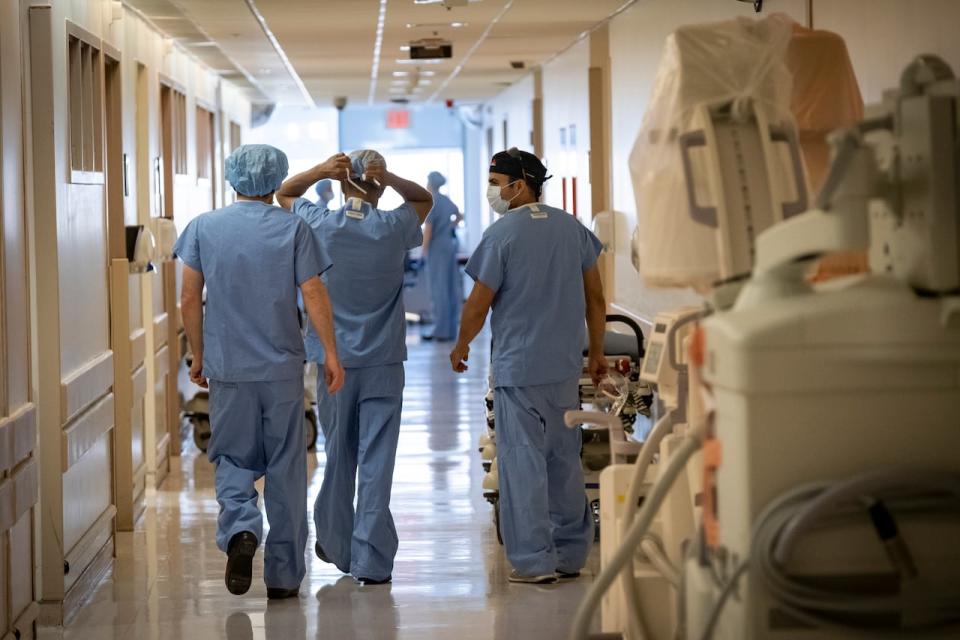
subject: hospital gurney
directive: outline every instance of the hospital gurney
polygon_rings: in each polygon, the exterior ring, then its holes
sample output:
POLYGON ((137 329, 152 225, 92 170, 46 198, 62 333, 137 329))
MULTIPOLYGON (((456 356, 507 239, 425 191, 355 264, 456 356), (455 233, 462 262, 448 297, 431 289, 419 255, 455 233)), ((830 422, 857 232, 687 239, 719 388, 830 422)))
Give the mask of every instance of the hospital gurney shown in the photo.
MULTIPOLYGON (((632 461, 641 445, 633 436, 645 434, 648 429, 652 396, 651 388, 641 378, 641 366, 645 352, 643 334, 638 324, 628 317, 617 315, 607 315, 606 322, 626 324, 633 332, 633 336, 607 331, 604 340, 604 350, 610 370, 618 372, 626 380, 626 390, 613 413, 620 427, 613 429, 586 427, 582 430, 583 440, 581 458, 586 492, 594 518, 596 537, 600 536, 600 492, 599 475, 604 468, 616 461, 623 462, 632 461)), ((493 515, 498 541, 502 544, 499 523, 499 482, 496 455, 496 438, 493 388, 491 379, 490 387, 484 397, 484 411, 486 426, 478 445, 485 474, 482 485, 484 498, 493 505, 493 515)), ((597 390, 586 371, 586 349, 584 349, 584 368, 579 383, 580 407, 596 408, 598 404, 597 390)))

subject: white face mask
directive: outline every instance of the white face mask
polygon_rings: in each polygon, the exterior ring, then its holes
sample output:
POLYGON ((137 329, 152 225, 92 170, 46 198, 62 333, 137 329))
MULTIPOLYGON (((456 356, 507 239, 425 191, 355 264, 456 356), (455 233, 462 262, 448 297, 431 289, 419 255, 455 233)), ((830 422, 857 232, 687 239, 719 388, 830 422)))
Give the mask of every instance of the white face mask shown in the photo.
MULTIPOLYGON (((494 212, 501 215, 506 213, 510 208, 510 203, 516 198, 519 193, 509 200, 505 200, 501 197, 502 187, 495 185, 489 185, 487 189, 487 199, 490 206, 494 212)), ((509 186, 520 181, 514 181, 504 186, 509 186)))

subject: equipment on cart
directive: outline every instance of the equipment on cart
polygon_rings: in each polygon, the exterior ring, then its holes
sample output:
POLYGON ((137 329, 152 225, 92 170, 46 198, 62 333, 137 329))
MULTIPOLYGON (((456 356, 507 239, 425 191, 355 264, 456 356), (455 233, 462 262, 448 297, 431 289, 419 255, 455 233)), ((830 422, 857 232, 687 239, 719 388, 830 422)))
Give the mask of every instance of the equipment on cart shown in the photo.
POLYGON ((832 134, 833 162, 815 209, 775 225, 757 236, 753 272, 730 306, 704 318, 689 340, 688 427, 672 454, 660 460, 654 477, 643 467, 637 473, 652 481, 639 507, 627 495, 625 513, 630 525, 579 608, 570 637, 583 639, 602 596, 625 567, 639 597, 626 600, 626 638, 764 639, 941 638, 957 636, 960 620, 960 494, 960 272, 960 84, 942 59, 922 55, 905 69, 899 85, 854 128, 832 134), (655 522, 675 518, 668 505, 697 452, 701 452, 702 501, 681 561, 657 564, 655 522), (812 287, 806 277, 813 261, 830 252, 869 248, 872 274, 812 287), (656 599, 634 566, 638 546, 673 589, 671 602, 656 599))

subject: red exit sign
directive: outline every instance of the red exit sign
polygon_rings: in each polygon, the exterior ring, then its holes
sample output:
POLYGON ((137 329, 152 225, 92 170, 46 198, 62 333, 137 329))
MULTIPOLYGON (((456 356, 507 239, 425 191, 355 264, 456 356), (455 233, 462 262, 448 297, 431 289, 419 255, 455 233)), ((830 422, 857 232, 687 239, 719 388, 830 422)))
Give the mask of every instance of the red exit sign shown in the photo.
POLYGON ((387 112, 387 129, 405 129, 410 127, 410 112, 407 110, 391 110, 387 112))

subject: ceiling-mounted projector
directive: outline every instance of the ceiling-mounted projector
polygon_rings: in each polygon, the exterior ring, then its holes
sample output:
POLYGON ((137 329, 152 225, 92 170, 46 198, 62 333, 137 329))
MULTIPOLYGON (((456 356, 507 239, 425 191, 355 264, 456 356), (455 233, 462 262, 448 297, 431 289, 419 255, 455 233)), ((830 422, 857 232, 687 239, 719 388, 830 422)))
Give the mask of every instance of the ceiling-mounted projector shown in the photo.
POLYGON ((428 38, 410 42, 410 59, 418 60, 433 59, 444 59, 452 57, 452 44, 450 41, 438 38, 428 38))

